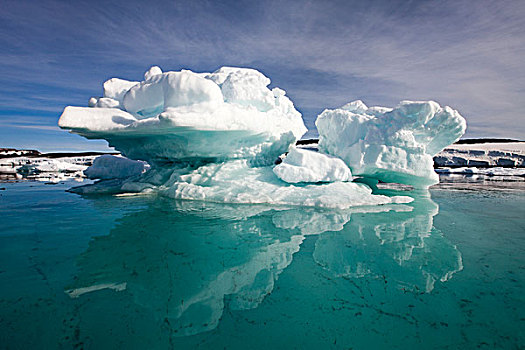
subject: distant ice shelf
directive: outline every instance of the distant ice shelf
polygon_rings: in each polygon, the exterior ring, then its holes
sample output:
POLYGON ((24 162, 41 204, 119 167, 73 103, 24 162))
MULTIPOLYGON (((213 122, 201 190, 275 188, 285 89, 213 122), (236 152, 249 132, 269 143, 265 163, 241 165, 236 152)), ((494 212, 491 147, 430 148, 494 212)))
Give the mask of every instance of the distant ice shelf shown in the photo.
POLYGON ((102 153, 98 152, 62 153, 42 153, 36 150, 25 150, 0 148, 0 181, 16 181, 25 179, 53 183, 73 179, 82 182, 86 176, 84 172, 102 153))
POLYGON ((516 142, 512 143, 493 143, 471 144, 455 144, 448 147, 434 157, 434 162, 437 167, 474 167, 478 168, 495 167, 503 167, 507 168, 518 167, 525 167, 525 142, 516 142))

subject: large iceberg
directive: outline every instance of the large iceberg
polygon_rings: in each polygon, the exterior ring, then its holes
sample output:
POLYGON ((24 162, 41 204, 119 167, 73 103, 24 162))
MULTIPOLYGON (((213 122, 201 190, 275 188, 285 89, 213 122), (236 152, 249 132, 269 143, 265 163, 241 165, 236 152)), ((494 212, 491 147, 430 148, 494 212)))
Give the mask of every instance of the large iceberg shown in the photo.
POLYGON ((153 67, 145 73, 145 81, 135 82, 114 78, 104 82, 104 97, 90 99, 89 107, 66 107, 59 121, 59 126, 73 131, 88 138, 104 139, 128 158, 155 163, 190 161, 197 159, 249 159, 258 164, 270 164, 307 131, 300 114, 282 89, 277 88, 269 89, 270 80, 257 70, 225 67, 213 73, 195 73, 188 70, 162 73, 159 67, 153 67))
POLYGON ((393 182, 407 184, 417 187, 426 187, 440 181, 433 169, 433 156, 460 138, 466 130, 466 122, 457 111, 447 106, 443 107, 433 101, 416 102, 402 101, 396 108, 368 107, 359 99, 338 109, 322 111, 315 123, 319 132, 319 151, 342 158, 350 168, 353 174, 377 179, 386 182, 393 182))
POLYGON ((148 162, 151 167, 146 173, 140 163, 126 163, 117 158, 118 164, 112 165, 110 157, 97 162, 87 173, 102 180, 94 184, 74 189, 78 193, 94 193, 152 192, 178 199, 233 203, 258 203, 335 208, 410 202, 410 197, 375 195, 365 181, 352 182, 352 174, 363 176, 372 175, 384 181, 399 180, 399 173, 418 184, 434 183, 436 176, 431 167, 431 154, 437 152, 461 135, 464 130, 464 121, 456 112, 447 107, 441 109, 435 102, 405 103, 396 109, 368 108, 361 103, 350 104, 339 110, 322 112, 317 123, 321 136, 320 153, 291 147, 306 131, 302 118, 284 91, 278 88, 269 89, 270 79, 254 69, 224 67, 212 73, 196 73, 188 70, 165 72, 155 65, 145 73, 141 82, 112 78, 103 84, 104 97, 90 99, 87 107, 66 107, 59 121, 59 126, 88 138, 103 139, 129 159, 148 162), (107 173, 107 169, 116 169, 115 177, 107 173), (135 167, 128 172, 124 169, 126 164, 135 167))

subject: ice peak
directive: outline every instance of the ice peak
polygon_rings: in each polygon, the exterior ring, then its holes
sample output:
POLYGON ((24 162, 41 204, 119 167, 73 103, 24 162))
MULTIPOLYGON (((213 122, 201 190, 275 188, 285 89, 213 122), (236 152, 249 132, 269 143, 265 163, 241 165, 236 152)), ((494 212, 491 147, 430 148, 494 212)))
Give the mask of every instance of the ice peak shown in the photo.
POLYGON ((151 68, 144 73, 144 78, 145 80, 149 80, 151 78, 156 75, 162 74, 163 73, 160 67, 156 66, 152 66, 151 68))

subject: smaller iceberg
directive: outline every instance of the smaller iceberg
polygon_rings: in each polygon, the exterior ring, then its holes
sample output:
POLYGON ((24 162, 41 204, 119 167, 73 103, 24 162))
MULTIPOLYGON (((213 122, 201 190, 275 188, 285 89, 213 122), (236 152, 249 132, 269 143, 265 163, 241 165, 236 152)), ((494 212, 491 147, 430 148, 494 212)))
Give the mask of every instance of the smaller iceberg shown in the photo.
POLYGON ((374 178, 381 181, 407 184, 416 187, 427 187, 440 181, 433 168, 433 156, 460 138, 466 130, 466 121, 457 111, 447 106, 443 107, 433 101, 418 102, 402 101, 396 108, 368 107, 360 100, 347 104, 338 109, 323 111, 316 120, 316 125, 319 132, 319 151, 342 158, 355 175, 374 178))

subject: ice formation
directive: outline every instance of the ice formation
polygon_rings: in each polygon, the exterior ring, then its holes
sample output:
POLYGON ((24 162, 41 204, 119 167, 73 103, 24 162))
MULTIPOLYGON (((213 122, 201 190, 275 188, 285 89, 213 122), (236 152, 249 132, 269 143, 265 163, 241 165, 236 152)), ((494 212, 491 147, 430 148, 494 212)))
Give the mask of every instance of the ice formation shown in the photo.
POLYGON ((154 191, 171 198, 215 202, 261 204, 271 204, 287 206, 306 206, 343 209, 354 206, 377 205, 396 203, 409 203, 412 199, 405 196, 388 196, 372 194, 372 190, 364 184, 360 183, 335 181, 328 183, 297 185, 283 183, 273 172, 271 167, 250 167, 247 160, 234 160, 222 163, 212 163, 200 166, 193 170, 164 167, 157 167, 150 170, 141 177, 121 180, 110 180, 76 188, 75 192, 84 194, 97 193, 145 192, 154 191))
POLYGON ((300 114, 282 89, 268 89, 270 80, 257 70, 225 67, 213 73, 195 73, 188 70, 164 73, 157 67, 153 67, 145 73, 145 80, 141 82, 132 82, 116 78, 104 82, 104 97, 90 99, 89 108, 67 106, 59 121, 59 126, 73 131, 88 138, 103 138, 128 158, 155 163, 177 162, 205 158, 233 159, 250 158, 256 164, 270 164, 307 131, 300 114))
POLYGON ((339 109, 325 110, 319 115, 316 124, 319 134, 319 151, 342 158, 350 168, 353 174, 373 178, 386 182, 394 182, 408 184, 417 187, 426 187, 440 181, 433 169, 433 156, 460 138, 466 130, 466 122, 458 112, 447 106, 442 107, 434 101, 419 102, 403 101, 396 108, 368 107, 359 100, 347 104, 339 109))
POLYGON ((284 205, 325 207, 342 209, 354 206, 411 202, 410 197, 375 195, 365 183, 351 182, 353 173, 363 176, 371 175, 383 180, 398 180, 402 174, 419 183, 432 183, 437 175, 431 169, 433 155, 461 135, 466 125, 458 113, 447 107, 442 109, 434 102, 404 103, 396 109, 368 108, 361 103, 352 103, 339 110, 322 112, 318 122, 321 138, 321 153, 290 148, 306 131, 301 115, 281 88, 269 89, 270 79, 254 69, 224 67, 212 73, 195 73, 191 71, 165 72, 155 65, 145 73, 141 83, 114 78, 104 82, 104 97, 90 99, 87 107, 66 107, 59 121, 60 126, 86 137, 104 139, 129 159, 149 162, 151 169, 143 174, 141 166, 125 174, 125 164, 112 164, 108 156, 86 173, 105 180, 74 190, 80 193, 104 192, 111 193, 134 192, 156 192, 173 198, 234 203, 262 203, 284 205), (280 165, 275 166, 275 160, 289 152, 280 165))

